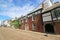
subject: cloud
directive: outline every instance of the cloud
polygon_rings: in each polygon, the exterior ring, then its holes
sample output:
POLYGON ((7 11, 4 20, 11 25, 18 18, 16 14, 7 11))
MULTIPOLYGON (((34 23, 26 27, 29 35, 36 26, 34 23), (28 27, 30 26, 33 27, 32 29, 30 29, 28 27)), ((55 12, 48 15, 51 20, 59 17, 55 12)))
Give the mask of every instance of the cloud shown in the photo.
POLYGON ((12 0, 8 0, 8 2, 12 3, 14 1, 12 0))
POLYGON ((4 0, 6 1, 2 0, 0 2, 0 15, 12 17, 10 18, 19 17, 22 15, 26 15, 36 7, 37 3, 36 2, 40 3, 39 4, 43 1, 39 0, 35 0, 35 2, 30 0, 28 1, 29 0, 25 0, 21 3, 24 4, 21 8, 20 4, 21 6, 20 2, 23 0, 16 0, 14 1, 18 1, 14 3, 13 1, 15 0, 4 0), (24 1, 28 3, 23 3, 24 1), (33 2, 34 2, 34 3, 33 4, 33 2), (15 4, 16 4, 16 5, 15 6, 15 4), (20 6, 17 6, 18 5, 20 6))
POLYGON ((43 2, 45 0, 37 0, 37 1, 39 4, 43 2))
MULTIPOLYGON (((35 4, 32 3, 33 1, 30 0, 29 1, 28 0, 26 1, 26 0, 24 1, 28 3, 24 3, 22 2, 24 5, 22 7, 20 6, 21 4, 19 4, 19 6, 17 6, 19 1, 21 2, 22 0, 21 1, 20 0, 17 0, 18 2, 16 2, 15 3, 13 2, 14 0, 6 0, 6 1, 2 0, 0 1, 0 7, 1 9, 0 9, 0 15, 7 16, 12 18, 15 18, 15 17, 20 17, 21 15, 26 15, 36 7, 37 4, 34 2, 35 4), (17 5, 14 4, 17 4, 17 5), (28 1, 28 2, 27 1, 28 1)), ((40 3, 41 0, 36 0, 36 2, 40 3)), ((15 1, 16 1, 16 0, 15 1)))
MULTIPOLYGON (((0 15, 7 16, 12 18, 16 17, 20 17, 22 15, 26 15, 31 11, 38 5, 44 1, 45 0, 23 0, 25 1, 19 0, 0 0, 0 15), (22 7, 22 5, 23 5, 23 6, 22 7)), ((56 0, 54 0, 55 3, 56 0)), ((58 1, 60 0, 57 0, 58 1)))
POLYGON ((1 6, 0 4, 0 7, 7 8, 7 5, 6 4, 2 4, 1 6))
MULTIPOLYGON (((20 17, 22 15, 27 15, 33 8, 34 10, 34 6, 29 4, 27 4, 22 7, 17 6, 13 5, 13 7, 7 8, 7 11, 3 11, 0 15, 8 16, 12 18, 16 17, 20 17)), ((6 5, 2 5, 4 6, 6 5)), ((8 6, 8 5, 7 4, 7 6, 8 6)), ((3 7, 3 8, 4 8, 5 7, 3 7)))

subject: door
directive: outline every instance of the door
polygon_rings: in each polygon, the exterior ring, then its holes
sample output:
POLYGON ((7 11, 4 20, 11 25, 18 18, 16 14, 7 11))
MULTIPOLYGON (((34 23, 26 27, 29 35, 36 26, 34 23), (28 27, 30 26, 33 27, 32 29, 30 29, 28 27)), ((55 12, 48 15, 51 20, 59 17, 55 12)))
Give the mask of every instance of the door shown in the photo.
POLYGON ((45 27, 45 32, 48 33, 54 33, 54 26, 51 24, 46 24, 45 27))
POLYGON ((27 25, 25 25, 25 30, 29 30, 29 26, 27 25))

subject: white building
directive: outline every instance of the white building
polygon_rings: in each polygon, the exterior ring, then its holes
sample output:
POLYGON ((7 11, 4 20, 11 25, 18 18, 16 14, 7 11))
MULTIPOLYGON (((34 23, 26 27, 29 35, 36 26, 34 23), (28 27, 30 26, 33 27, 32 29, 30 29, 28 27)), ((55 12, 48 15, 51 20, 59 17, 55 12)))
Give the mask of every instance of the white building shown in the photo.
POLYGON ((2 21, 0 21, 0 27, 2 25, 2 21))
POLYGON ((3 25, 5 25, 7 27, 11 26, 10 25, 10 21, 9 20, 5 20, 3 23, 3 25))

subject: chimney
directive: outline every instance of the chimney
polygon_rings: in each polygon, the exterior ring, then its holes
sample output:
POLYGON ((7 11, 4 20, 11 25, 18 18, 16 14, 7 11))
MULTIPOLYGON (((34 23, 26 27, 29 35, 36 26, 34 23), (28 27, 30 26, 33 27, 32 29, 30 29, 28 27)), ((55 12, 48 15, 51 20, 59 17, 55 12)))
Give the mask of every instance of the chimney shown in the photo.
POLYGON ((53 4, 59 3, 59 1, 58 1, 53 4))
POLYGON ((51 0, 44 0, 44 2, 42 4, 42 8, 45 9, 51 6, 52 6, 52 4, 51 0))
POLYGON ((44 10, 44 3, 42 3, 42 7, 44 10))

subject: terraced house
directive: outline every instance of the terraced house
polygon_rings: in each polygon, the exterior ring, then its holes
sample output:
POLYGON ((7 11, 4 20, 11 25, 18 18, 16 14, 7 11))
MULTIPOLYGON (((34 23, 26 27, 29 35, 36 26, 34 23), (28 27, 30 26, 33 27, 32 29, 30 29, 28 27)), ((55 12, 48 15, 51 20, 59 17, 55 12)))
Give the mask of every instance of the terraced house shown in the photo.
POLYGON ((44 32, 53 33, 60 34, 60 3, 57 3, 52 6, 44 10, 45 11, 40 14, 42 14, 43 24, 44 32))
POLYGON ((41 24, 41 19, 40 21, 41 17, 40 13, 42 12, 42 8, 41 7, 38 11, 37 8, 35 12, 34 10, 32 13, 27 14, 27 15, 20 18, 20 19, 22 23, 21 28, 27 30, 37 31, 41 31, 42 32, 41 28, 40 30, 40 25, 41 27, 43 26, 39 24, 41 24))
POLYGON ((60 34, 60 30, 59 32, 60 28, 60 3, 58 2, 57 2, 54 4, 52 4, 51 0, 45 0, 44 2, 31 12, 25 16, 22 16, 20 19, 22 23, 20 27, 20 29, 29 30, 39 32, 51 33, 60 34), (42 4, 42 8, 41 6, 42 4))

